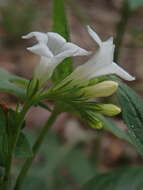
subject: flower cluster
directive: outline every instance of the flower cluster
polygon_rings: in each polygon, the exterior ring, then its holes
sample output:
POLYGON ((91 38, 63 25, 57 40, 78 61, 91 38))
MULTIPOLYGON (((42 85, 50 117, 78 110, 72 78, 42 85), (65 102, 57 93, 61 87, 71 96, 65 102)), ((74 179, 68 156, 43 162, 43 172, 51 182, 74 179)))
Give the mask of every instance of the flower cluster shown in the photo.
MULTIPOLYGON (((114 62, 113 59, 115 45, 113 43, 113 38, 111 38, 106 41, 101 41, 100 37, 88 26, 87 29, 89 34, 98 45, 99 47, 96 53, 92 55, 86 63, 79 66, 68 76, 64 80, 53 86, 49 89, 43 93, 41 97, 44 97, 55 100, 59 100, 70 105, 84 117, 92 127, 100 128, 102 126, 101 122, 98 118, 97 113, 103 114, 108 116, 112 116, 121 112, 120 108, 112 104, 104 104, 93 101, 89 101, 90 99, 95 98, 106 97, 112 95, 116 91, 118 87, 118 83, 114 81, 108 80, 108 75, 114 74, 125 80, 131 81, 135 79, 128 73, 114 62)), ((82 56, 89 55, 92 53, 72 43, 68 42, 60 35, 56 33, 50 32, 46 33, 36 32, 32 32, 22 38, 29 39, 35 37, 38 43, 32 47, 26 48, 30 51, 40 56, 40 63, 35 69, 33 78, 38 80, 41 88, 42 88, 52 75, 55 68, 66 58, 72 56, 82 56)))
POLYGON ((66 41, 62 36, 57 33, 50 32, 46 33, 36 32, 32 32, 22 37, 24 39, 31 39, 29 38, 35 37, 38 42, 37 44, 31 47, 27 48, 30 51, 40 56, 40 63, 36 68, 34 73, 34 77, 38 79, 39 79, 40 82, 43 83, 49 79, 52 75, 54 70, 58 64, 59 64, 66 58, 72 56, 81 56, 90 54, 91 53, 87 51, 72 43, 66 41))

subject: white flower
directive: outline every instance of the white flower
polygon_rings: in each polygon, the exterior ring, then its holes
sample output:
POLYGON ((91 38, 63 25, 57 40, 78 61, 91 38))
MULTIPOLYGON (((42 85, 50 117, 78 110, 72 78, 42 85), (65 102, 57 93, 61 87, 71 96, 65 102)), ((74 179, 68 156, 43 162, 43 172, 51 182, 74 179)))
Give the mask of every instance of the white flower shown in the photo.
POLYGON ((115 63, 113 61, 114 50, 115 46, 113 43, 113 38, 111 38, 106 41, 104 41, 102 42, 98 35, 88 26, 88 31, 90 35, 97 44, 98 44, 99 48, 99 49, 96 54, 83 65, 79 66, 71 75, 70 77, 73 79, 79 80, 82 81, 88 80, 92 78, 104 75, 115 74, 124 79, 130 81, 134 80, 135 78, 133 77, 123 69, 115 63))
POLYGON ((31 47, 27 48, 30 51, 40 56, 41 57, 40 64, 36 67, 34 75, 36 77, 44 82, 45 81, 49 78, 50 78, 56 66, 60 63, 66 58, 72 56, 81 56, 90 54, 91 53, 87 51, 72 43, 66 41, 62 36, 57 33, 51 32, 46 33, 36 32, 32 32, 24 36, 21 37, 24 39, 29 39, 33 37, 35 37, 38 42, 37 44, 31 47))

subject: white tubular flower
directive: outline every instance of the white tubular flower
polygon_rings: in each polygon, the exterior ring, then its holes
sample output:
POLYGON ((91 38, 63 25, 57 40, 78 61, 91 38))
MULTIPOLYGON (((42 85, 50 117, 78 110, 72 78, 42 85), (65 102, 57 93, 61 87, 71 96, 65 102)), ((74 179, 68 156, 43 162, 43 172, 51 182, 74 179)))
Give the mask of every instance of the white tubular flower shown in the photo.
POLYGON ((45 33, 37 32, 32 32, 24 36, 21 37, 24 39, 29 39, 33 37, 35 37, 38 43, 35 45, 26 49, 40 56, 41 57, 40 64, 36 67, 34 75, 41 81, 43 82, 50 78, 56 66, 60 63, 66 58, 72 56, 82 56, 90 54, 91 53, 87 51, 72 43, 68 42, 60 35, 56 33, 52 32, 45 33))
POLYGON ((113 38, 111 38, 106 41, 104 41, 102 42, 99 36, 98 36, 96 32, 94 32, 88 25, 87 30, 88 28, 88 32, 95 42, 98 44, 99 48, 99 49, 95 55, 88 61, 83 65, 79 66, 72 74, 71 77, 74 78, 72 79, 77 78, 77 80, 83 81, 88 80, 92 78, 97 77, 104 75, 115 74, 117 75, 125 80, 131 81, 135 79, 134 77, 133 77, 123 69, 113 62, 113 58, 115 45, 113 43, 113 38))

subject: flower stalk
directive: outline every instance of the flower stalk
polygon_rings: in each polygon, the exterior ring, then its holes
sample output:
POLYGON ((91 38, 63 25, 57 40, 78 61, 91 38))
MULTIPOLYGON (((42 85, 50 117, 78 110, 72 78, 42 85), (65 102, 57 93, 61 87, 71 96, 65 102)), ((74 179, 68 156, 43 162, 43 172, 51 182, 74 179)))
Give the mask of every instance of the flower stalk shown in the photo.
POLYGON ((28 158, 27 159, 24 164, 20 172, 16 181, 16 183, 14 189, 14 190, 18 190, 20 189, 27 174, 33 162, 33 161, 35 158, 44 140, 47 135, 47 131, 48 132, 50 127, 52 126, 56 119, 59 113, 57 109, 55 108, 51 114, 51 115, 43 128, 40 133, 38 137, 33 146, 33 153, 32 157, 28 158))

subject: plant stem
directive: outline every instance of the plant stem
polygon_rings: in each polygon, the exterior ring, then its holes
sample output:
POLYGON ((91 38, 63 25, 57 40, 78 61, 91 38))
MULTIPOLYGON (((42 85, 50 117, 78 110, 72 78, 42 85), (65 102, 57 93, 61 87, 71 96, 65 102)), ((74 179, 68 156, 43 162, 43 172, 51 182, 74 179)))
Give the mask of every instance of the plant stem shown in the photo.
POLYGON ((22 108, 24 109, 22 110, 18 119, 18 125, 17 123, 15 138, 13 138, 13 141, 9 148, 8 158, 7 163, 5 170, 4 183, 8 185, 5 185, 5 190, 8 190, 9 189, 10 179, 10 175, 12 164, 13 155, 15 150, 16 145, 21 131, 21 127, 24 121, 25 116, 30 106, 29 104, 24 104, 26 105, 22 108))
POLYGON ((115 53, 114 55, 115 61, 116 63, 119 59, 121 48, 125 32, 126 32, 126 28, 128 23, 129 18, 131 14, 131 10, 129 5, 128 0, 123 0, 121 11, 121 18, 118 24, 117 23, 116 32, 117 36, 116 34, 115 45, 115 53))
POLYGON ((32 157, 26 159, 26 160, 21 170, 17 179, 16 184, 14 188, 14 190, 18 190, 20 189, 27 174, 33 162, 33 161, 43 142, 43 141, 45 138, 49 129, 56 119, 58 115, 58 112, 54 111, 53 111, 51 115, 43 128, 40 133, 39 136, 35 142, 35 144, 33 146, 33 153, 32 157))

